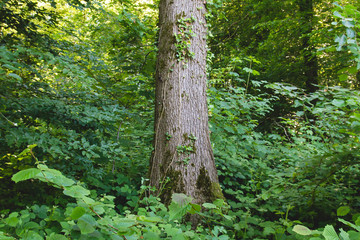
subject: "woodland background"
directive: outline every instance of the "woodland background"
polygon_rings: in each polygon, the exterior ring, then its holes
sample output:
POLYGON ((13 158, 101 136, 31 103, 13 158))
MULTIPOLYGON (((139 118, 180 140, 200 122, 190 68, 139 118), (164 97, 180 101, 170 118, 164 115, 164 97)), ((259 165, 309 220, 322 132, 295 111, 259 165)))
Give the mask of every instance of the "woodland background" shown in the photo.
POLYGON ((149 195, 146 178, 152 149, 154 96, 154 76, 157 51, 157 2, 148 0, 109 0, 89 1, 67 0, 3 0, 0 4, 0 208, 0 239, 314 239, 360 239, 359 165, 360 99, 360 48, 358 39, 360 27, 360 5, 358 1, 294 0, 273 1, 237 0, 208 0, 208 96, 210 132, 220 181, 226 201, 220 200, 200 206, 191 204, 191 199, 180 194, 174 195, 172 205, 165 207, 156 196, 149 195), (201 214, 202 222, 195 230, 186 220, 185 213, 201 214))

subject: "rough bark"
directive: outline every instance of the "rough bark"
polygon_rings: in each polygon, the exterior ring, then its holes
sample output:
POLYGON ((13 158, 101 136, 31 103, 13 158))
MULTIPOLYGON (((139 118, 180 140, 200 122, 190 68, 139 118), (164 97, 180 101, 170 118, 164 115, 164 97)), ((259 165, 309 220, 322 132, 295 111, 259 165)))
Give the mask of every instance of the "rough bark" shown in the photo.
POLYGON ((206 36, 207 32, 205 16, 206 10, 203 0, 161 0, 159 11, 159 28, 160 26, 156 80, 155 132, 154 143, 154 151, 150 163, 150 184, 157 188, 163 201, 167 204, 171 201, 171 193, 184 193, 193 198, 195 203, 208 202, 223 197, 219 185, 209 136, 206 88, 206 48, 206 36))

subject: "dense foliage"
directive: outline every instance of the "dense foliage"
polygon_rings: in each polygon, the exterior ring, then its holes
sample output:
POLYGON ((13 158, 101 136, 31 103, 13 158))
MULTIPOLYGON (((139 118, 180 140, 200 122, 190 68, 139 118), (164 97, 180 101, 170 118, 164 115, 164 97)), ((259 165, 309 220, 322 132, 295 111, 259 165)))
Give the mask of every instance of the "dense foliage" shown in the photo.
POLYGON ((220 200, 200 206, 192 203, 190 198, 181 194, 174 194, 170 206, 163 205, 148 186, 146 177, 149 159, 152 152, 155 60, 157 49, 157 2, 124 0, 120 1, 34 0, 6 0, 0 3, 0 179, 0 239, 344 239, 360 239, 360 208, 358 190, 360 182, 360 142, 360 49, 359 44, 360 16, 359 3, 354 1, 333 2, 314 0, 311 6, 304 7, 305 1, 230 1, 208 0, 209 48, 208 65, 209 83, 208 98, 211 136, 219 177, 226 201, 220 200), (190 226, 188 214, 198 214, 202 222, 197 226, 190 226), (311 17, 311 21, 305 20, 304 16, 311 17))

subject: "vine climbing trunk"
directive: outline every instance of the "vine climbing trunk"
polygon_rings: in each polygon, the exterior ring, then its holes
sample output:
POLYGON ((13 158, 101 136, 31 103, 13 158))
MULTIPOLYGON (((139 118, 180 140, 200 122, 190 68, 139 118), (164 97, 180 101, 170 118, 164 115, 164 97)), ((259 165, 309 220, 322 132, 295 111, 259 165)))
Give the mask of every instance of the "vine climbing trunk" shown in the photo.
POLYGON ((200 203, 212 201, 217 198, 223 198, 218 180, 213 153, 209 137, 206 86, 207 79, 206 74, 206 59, 207 49, 206 42, 207 30, 205 17, 206 9, 203 0, 161 0, 159 11, 159 28, 160 26, 156 78, 155 134, 154 139, 154 150, 150 163, 150 184, 156 187, 161 198, 165 204, 170 204, 172 193, 183 193, 192 197, 194 203, 200 203))

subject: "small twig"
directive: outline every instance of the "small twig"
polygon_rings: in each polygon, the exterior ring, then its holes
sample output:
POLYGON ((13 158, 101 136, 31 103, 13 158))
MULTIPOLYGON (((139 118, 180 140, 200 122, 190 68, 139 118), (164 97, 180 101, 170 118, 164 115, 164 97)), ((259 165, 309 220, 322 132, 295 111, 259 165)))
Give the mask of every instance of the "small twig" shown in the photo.
MULTIPOLYGON (((117 142, 119 142, 120 132, 122 124, 123 123, 120 123, 117 134, 117 142)), ((113 161, 112 171, 113 175, 115 172, 115 157, 113 161)))
POLYGON ((117 141, 119 141, 120 133, 121 128, 122 124, 123 123, 120 123, 117 134, 117 141))
MULTIPOLYGON (((249 70, 247 81, 246 86, 246 88, 244 94, 244 95, 246 99, 246 95, 248 91, 249 84, 251 73, 249 70)), ((252 58, 250 61, 250 70, 252 67, 252 58)))
POLYGON ((147 56, 148 57, 150 53, 155 52, 155 50, 153 50, 149 52, 145 55, 144 61, 141 65, 139 69, 139 72, 142 70, 147 60, 147 56))
POLYGON ((283 128, 285 134, 289 141, 292 142, 290 137, 288 135, 286 128, 279 124, 279 123, 275 121, 275 124, 282 128, 283 128))
POLYGON ((14 126, 17 127, 18 125, 18 124, 13 122, 10 120, 4 115, 2 115, 4 114, 0 112, 1 116, 4 118, 10 123, 14 126))

